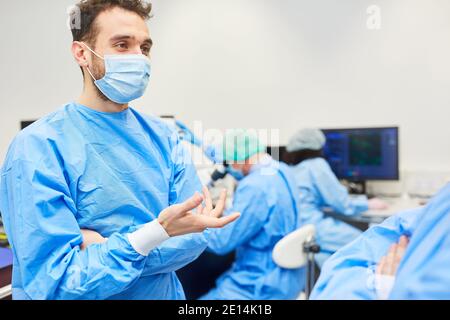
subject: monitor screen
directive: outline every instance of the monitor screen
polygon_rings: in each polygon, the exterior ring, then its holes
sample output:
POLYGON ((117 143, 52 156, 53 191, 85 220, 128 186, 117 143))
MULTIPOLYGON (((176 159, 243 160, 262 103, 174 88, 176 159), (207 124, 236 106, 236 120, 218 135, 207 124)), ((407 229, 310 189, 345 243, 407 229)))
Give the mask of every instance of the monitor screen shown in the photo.
POLYGON ((399 161, 398 128, 393 127, 391 128, 344 129, 327 129, 323 131, 326 136, 327 140, 324 150, 324 155, 326 159, 339 179, 344 179, 356 181, 375 180, 399 180, 399 161))
POLYGON ((37 120, 29 120, 27 121, 21 121, 21 128, 22 130, 26 128, 35 122, 37 120))

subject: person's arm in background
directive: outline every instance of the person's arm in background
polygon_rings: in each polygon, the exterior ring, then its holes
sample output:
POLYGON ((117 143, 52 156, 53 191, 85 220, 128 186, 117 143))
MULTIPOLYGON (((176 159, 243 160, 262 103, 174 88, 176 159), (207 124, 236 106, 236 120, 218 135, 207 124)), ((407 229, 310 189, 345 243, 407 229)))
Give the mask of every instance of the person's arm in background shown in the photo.
POLYGON ((377 294, 375 288, 375 270, 377 265, 381 259, 386 253, 391 245, 399 241, 400 237, 404 235, 409 236, 413 231, 422 215, 423 209, 418 208, 413 210, 403 212, 391 217, 381 224, 371 228, 349 244, 338 251, 326 261, 322 269, 321 274, 312 292, 311 299, 327 300, 330 299, 364 299, 368 300, 377 299, 377 294))
POLYGON ((324 201, 325 205, 330 206, 336 213, 346 215, 348 216, 360 214, 370 209, 385 209, 387 205, 378 199, 374 199, 368 200, 366 196, 362 195, 358 197, 352 198, 344 186, 339 181, 326 161, 323 160, 315 163, 318 164, 313 168, 312 173, 314 177, 315 184, 324 201))
POLYGON ((178 120, 177 119, 176 124, 181 131, 182 131, 183 135, 182 139, 202 149, 204 153, 214 164, 218 164, 223 162, 223 158, 222 151, 220 147, 215 145, 209 145, 205 144, 203 140, 198 137, 188 128, 186 124, 178 120))
POLYGON ((450 186, 448 183, 433 199, 429 201, 412 236, 409 241, 408 247, 396 275, 395 283, 389 296, 389 299, 393 299, 410 300, 414 299, 433 300, 446 300, 450 299, 450 275, 449 271, 450 259, 450 186))
MULTIPOLYGON (((433 243, 427 243, 423 248, 426 246, 428 250, 421 250, 416 247, 412 247, 410 252, 417 257, 408 259, 410 257, 405 256, 405 262, 400 265, 395 281, 389 295, 389 299, 398 300, 450 300, 450 276, 448 268, 450 264, 450 255, 449 251, 450 245, 450 235, 448 231, 444 234, 441 234, 441 239, 433 243)), ((432 234, 431 238, 436 238, 432 234)), ((428 239, 423 242, 428 242, 428 239)), ((448 230, 448 223, 446 225, 448 230)))
POLYGON ((208 247, 208 251, 221 255, 228 254, 241 245, 245 243, 261 230, 269 215, 270 209, 265 196, 263 192, 256 187, 250 185, 244 180, 239 185, 237 190, 236 190, 232 208, 228 209, 225 214, 225 217, 233 212, 240 212, 241 216, 238 220, 221 229, 211 230, 208 247))
POLYGON ((394 285, 398 268, 405 254, 408 245, 409 239, 405 236, 401 236, 399 242, 391 245, 386 255, 381 258, 379 263, 377 266, 375 276, 375 288, 378 300, 384 300, 388 299, 394 285))

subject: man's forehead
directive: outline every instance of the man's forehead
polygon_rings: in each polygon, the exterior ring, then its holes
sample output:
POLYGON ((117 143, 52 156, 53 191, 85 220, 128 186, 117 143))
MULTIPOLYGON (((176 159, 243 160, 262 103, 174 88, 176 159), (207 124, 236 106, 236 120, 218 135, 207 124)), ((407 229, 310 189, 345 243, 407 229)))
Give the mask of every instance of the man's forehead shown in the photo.
POLYGON ((138 40, 143 41, 149 38, 149 29, 145 20, 137 14, 133 12, 120 8, 116 7, 101 13, 96 20, 96 26, 98 29, 98 37, 104 37, 108 39, 120 35, 127 35, 138 40))

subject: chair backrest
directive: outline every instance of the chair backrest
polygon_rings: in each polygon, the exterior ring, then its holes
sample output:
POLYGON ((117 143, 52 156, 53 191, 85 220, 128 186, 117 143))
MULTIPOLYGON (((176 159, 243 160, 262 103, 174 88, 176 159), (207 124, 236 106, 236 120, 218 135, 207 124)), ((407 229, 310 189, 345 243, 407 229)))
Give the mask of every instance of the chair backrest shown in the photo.
POLYGON ((307 225, 291 233, 278 242, 274 248, 272 256, 275 263, 279 266, 286 269, 295 269, 300 268, 307 265, 308 261, 308 254, 304 250, 304 244, 312 240, 315 236, 316 230, 314 225, 307 225))

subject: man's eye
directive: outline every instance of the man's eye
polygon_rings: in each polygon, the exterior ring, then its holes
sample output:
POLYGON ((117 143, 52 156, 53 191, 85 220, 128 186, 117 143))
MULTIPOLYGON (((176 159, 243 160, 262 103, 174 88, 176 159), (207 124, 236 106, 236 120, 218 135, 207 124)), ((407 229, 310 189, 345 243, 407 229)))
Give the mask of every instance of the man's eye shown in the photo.
POLYGON ((148 47, 145 47, 141 48, 143 54, 144 54, 148 55, 150 52, 150 48, 148 47))
POLYGON ((127 45, 124 43, 120 43, 116 45, 118 47, 122 49, 127 49, 127 45))

